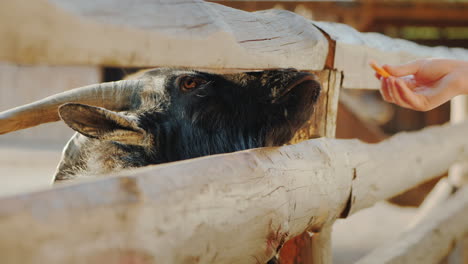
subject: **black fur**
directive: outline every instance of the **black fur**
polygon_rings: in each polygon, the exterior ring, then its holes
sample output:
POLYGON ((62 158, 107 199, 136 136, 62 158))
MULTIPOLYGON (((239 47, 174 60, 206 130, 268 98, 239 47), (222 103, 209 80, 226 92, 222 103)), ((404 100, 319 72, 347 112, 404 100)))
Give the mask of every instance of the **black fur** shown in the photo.
MULTIPOLYGON (((273 86, 284 89, 296 79, 290 75, 302 75, 296 78, 300 78, 306 74, 288 70, 289 71, 275 71, 246 73, 241 78, 247 82, 243 85, 239 84, 239 75, 227 76, 196 72, 195 76, 208 80, 206 84, 189 92, 184 92, 179 89, 176 76, 169 78, 165 92, 169 92, 171 100, 166 112, 160 113, 157 108, 143 113, 139 116, 141 127, 152 131, 156 140, 154 147, 157 150, 149 163, 154 164, 180 160, 202 156, 236 151, 265 146, 274 146, 281 145, 290 140, 294 133, 305 121, 309 119, 320 91, 318 83, 309 83, 303 88, 298 87, 282 100, 276 103, 272 103, 273 98, 271 91, 273 86), (265 86, 260 83, 263 79, 268 80, 265 86), (289 116, 284 116, 286 110, 289 116)), ((150 74, 160 74, 156 71, 150 74)))
MULTIPOLYGON (((88 139, 88 152, 96 152, 103 156, 115 153, 113 160, 120 167, 135 167, 181 160, 215 154, 267 146, 277 146, 287 143, 295 133, 310 117, 320 92, 320 86, 311 74, 296 71, 292 69, 242 73, 222 75, 195 71, 187 71, 163 68, 150 71, 141 77, 148 84, 136 110, 129 110, 126 114, 136 116, 140 127, 152 137, 151 146, 143 146, 127 145, 116 142, 101 141, 97 139, 88 139), (181 79, 189 76, 204 81, 200 86, 188 91, 181 89, 181 79), (165 82, 161 87, 151 86, 152 79, 164 76, 165 82)), ((107 163, 112 168, 112 161, 107 163)), ((82 168, 83 172, 90 168, 82 168)), ((72 166, 65 164, 67 168, 72 166)))

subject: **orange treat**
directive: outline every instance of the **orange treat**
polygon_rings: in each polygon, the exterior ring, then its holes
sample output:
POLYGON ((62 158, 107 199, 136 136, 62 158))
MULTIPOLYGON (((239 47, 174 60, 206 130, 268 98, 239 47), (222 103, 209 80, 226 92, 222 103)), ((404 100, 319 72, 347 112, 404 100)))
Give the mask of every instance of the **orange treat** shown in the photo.
POLYGON ((374 70, 375 71, 380 75, 381 75, 381 76, 386 78, 391 76, 388 72, 381 67, 377 65, 377 64, 374 60, 370 60, 372 61, 369 61, 369 64, 374 70))

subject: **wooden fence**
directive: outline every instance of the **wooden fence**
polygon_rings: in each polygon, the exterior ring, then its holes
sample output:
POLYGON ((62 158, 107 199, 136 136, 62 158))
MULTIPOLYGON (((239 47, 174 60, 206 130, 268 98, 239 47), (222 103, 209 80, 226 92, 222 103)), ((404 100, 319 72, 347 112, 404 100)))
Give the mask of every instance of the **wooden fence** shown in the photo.
MULTIPOLYGON (((430 48, 372 33, 362 34, 345 25, 310 21, 290 12, 275 10, 250 13, 203 1, 143 1, 136 3, 129 1, 5 0, 0 3, 0 61, 22 64, 124 66, 127 67, 186 66, 218 71, 291 67, 316 72, 325 90, 307 128, 298 132, 291 146, 256 149, 143 168, 108 177, 0 199, 0 250, 3 263, 133 263, 262 263, 273 257, 284 243, 281 258, 286 263, 331 263, 330 234, 333 222, 415 186, 448 170, 452 164, 468 155, 467 123, 430 128, 416 133, 402 133, 376 145, 368 145, 358 141, 333 139, 339 90, 343 88, 377 89, 378 85, 366 63, 370 59, 388 63, 399 63, 418 58, 435 56, 468 60, 468 51, 462 49, 430 48), (317 136, 329 137, 299 142, 317 136), (302 234, 299 238, 285 244, 289 239, 302 234), (299 253, 291 256, 283 252, 294 251, 299 253)), ((460 241, 468 232, 468 203, 466 187, 459 186, 455 196, 429 203, 425 215, 416 227, 391 244, 370 254, 361 263, 437 263, 456 246, 456 254, 461 255, 460 241)))

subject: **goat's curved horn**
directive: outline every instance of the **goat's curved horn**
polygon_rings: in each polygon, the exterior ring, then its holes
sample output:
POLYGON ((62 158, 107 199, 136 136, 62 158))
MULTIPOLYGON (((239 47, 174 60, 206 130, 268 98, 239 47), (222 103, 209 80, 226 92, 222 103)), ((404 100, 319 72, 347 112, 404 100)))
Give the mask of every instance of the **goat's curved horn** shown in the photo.
POLYGON ((143 86, 143 80, 124 80, 122 81, 112 82, 96 84, 77 88, 51 96, 35 102, 8 110, 0 113, 0 134, 3 134, 35 126, 44 123, 52 122, 60 120, 58 109, 60 105, 67 103, 79 103, 102 107, 112 110, 127 110, 139 102, 139 96, 143 86))

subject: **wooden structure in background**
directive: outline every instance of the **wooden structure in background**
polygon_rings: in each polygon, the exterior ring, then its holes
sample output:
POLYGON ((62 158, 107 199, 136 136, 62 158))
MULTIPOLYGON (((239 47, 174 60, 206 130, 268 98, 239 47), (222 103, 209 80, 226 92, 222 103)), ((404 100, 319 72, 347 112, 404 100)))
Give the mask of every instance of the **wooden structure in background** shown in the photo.
MULTIPOLYGON (((429 1, 413 0, 386 1, 374 0, 328 1, 324 0, 306 1, 284 0, 275 1, 261 0, 250 1, 246 0, 209 0, 215 2, 238 9, 250 11, 255 11, 276 8, 280 8, 302 14, 312 19, 319 21, 330 21, 348 24, 360 31, 379 31, 386 25, 398 25, 402 26, 411 25, 463 27, 468 26, 468 18, 465 13, 468 9, 468 2, 464 1, 436 0, 429 1)), ((468 46, 468 38, 463 42, 459 42, 460 46, 468 46)))
POLYGON ((348 129, 337 130, 337 138, 350 139, 354 138, 358 138, 368 143, 377 143, 387 138, 387 135, 383 134, 381 130, 377 126, 367 122, 365 122, 357 116, 344 104, 339 104, 337 116, 337 127, 345 127, 348 129))
MULTIPOLYGON (((45 262, 50 263, 94 263, 131 261, 145 263, 163 262, 168 263, 260 263, 270 259, 289 238, 303 233, 297 245, 311 245, 313 258, 301 262, 330 263, 330 227, 337 217, 344 217, 443 173, 461 155, 465 156, 463 145, 468 148, 465 134, 467 123, 458 126, 435 128, 414 134, 402 135, 374 146, 352 141, 317 139, 279 148, 258 149, 124 172, 118 176, 0 200, 0 252, 7 263, 45 262), (310 241, 303 231, 316 232, 310 241)), ((297 134, 296 141, 315 136, 334 136, 339 88, 363 88, 374 89, 379 87, 367 65, 368 60, 403 62, 416 58, 434 56, 468 59, 468 51, 460 49, 430 48, 376 34, 362 34, 345 25, 310 21, 292 13, 277 10, 249 13, 202 1, 149 1, 136 5, 125 1, 7 0, 0 2, 0 35, 5 37, 0 44, 0 60, 16 63, 63 65, 90 65, 132 67, 178 66, 199 67, 216 71, 291 67, 317 72, 322 81, 324 92, 311 126, 297 134)), ((454 208, 466 206, 465 199, 456 199, 454 208)), ((311 248, 296 248, 294 259, 311 248)), ((446 243, 440 240, 438 248, 446 248, 446 243)), ((408 259, 417 257, 407 250, 408 259)))

